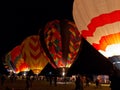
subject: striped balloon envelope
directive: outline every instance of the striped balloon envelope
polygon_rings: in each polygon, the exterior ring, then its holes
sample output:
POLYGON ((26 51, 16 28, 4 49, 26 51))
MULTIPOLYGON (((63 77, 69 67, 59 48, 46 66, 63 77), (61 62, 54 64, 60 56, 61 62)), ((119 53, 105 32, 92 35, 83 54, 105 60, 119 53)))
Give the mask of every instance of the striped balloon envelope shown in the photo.
POLYGON ((22 56, 27 64, 28 64, 30 68, 34 73, 35 74, 37 74, 38 75, 44 68, 47 64, 49 60, 48 59, 48 58, 45 53, 41 45, 40 40, 40 36, 38 35, 30 35, 32 36, 28 36, 26 39, 25 38, 21 44, 22 52, 22 56))
POLYGON ((120 70, 120 0, 74 0, 73 7, 73 16, 75 23, 77 26, 79 30, 79 31, 84 38, 97 50, 103 55, 107 58, 120 70))
POLYGON ((6 61, 8 65, 10 70, 13 70, 11 71, 17 74, 20 72, 24 72, 29 71, 29 67, 22 57, 21 48, 19 44, 18 46, 14 47, 10 52, 9 51, 5 57, 5 61, 6 61))
POLYGON ((52 58, 51 62, 54 67, 57 68, 62 68, 63 71, 65 70, 63 68, 68 68, 68 70, 76 59, 80 48, 81 43, 81 39, 80 34, 76 26, 73 21, 68 20, 64 19, 66 20, 56 20, 58 19, 51 21, 47 23, 44 29, 44 39, 47 50, 48 48, 49 54, 52 58))

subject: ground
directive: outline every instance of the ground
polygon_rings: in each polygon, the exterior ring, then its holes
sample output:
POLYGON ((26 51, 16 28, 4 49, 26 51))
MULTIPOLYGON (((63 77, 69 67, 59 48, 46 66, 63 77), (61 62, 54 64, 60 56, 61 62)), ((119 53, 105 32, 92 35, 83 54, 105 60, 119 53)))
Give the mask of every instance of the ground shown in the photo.
MULTIPOLYGON (((69 82, 65 83, 67 84, 63 83, 58 82, 56 87, 55 85, 54 87, 54 83, 53 85, 50 85, 48 81, 46 81, 34 80, 32 84, 32 87, 28 90, 75 90, 75 86, 74 82, 70 82, 68 83, 69 82)), ((0 90, 26 90, 25 87, 26 85, 25 80, 17 80, 13 82, 9 81, 11 80, 6 80, 4 84, 4 86, 1 86, 0 84, 0 90), (9 87, 8 88, 8 89, 5 88, 9 87)), ((101 87, 97 88, 96 89, 95 84, 92 84, 88 87, 84 87, 84 90, 111 90, 109 86, 110 85, 102 85, 101 87)))

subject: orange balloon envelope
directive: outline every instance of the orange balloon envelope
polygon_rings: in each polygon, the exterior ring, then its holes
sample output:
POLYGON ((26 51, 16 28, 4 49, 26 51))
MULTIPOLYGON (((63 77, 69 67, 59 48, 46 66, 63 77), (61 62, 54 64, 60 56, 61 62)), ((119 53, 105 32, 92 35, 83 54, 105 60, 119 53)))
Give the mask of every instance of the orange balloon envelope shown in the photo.
POLYGON ((6 61, 8 64, 10 69, 13 70, 14 73, 18 73, 24 71, 29 71, 29 67, 28 66, 25 62, 23 58, 22 59, 21 48, 19 44, 18 46, 14 47, 6 56, 6 61))
POLYGON ((29 66, 30 68, 34 73, 35 74, 39 74, 47 64, 49 60, 48 59, 48 58, 45 53, 42 47, 41 48, 41 44, 39 38, 40 38, 39 35, 33 35, 28 37, 24 40, 23 41, 21 45, 22 49, 22 55, 25 61, 29 66))

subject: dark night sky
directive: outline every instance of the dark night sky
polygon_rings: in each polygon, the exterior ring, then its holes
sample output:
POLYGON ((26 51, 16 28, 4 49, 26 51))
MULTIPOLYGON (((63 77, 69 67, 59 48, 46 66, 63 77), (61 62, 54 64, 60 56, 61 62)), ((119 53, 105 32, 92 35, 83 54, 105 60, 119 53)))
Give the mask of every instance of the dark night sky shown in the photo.
POLYGON ((60 19, 58 20, 64 19, 73 20, 72 17, 72 8, 73 0, 41 0, 43 1, 35 2, 36 1, 28 2, 18 2, 14 4, 8 3, 4 5, 6 6, 2 8, 2 18, 1 16, 2 22, 2 27, 0 31, 0 42, 1 40, 0 47, 0 56, 2 56, 13 48, 17 45, 19 45, 26 37, 30 35, 37 34, 39 29, 42 29, 48 21, 51 21, 55 19, 60 19))

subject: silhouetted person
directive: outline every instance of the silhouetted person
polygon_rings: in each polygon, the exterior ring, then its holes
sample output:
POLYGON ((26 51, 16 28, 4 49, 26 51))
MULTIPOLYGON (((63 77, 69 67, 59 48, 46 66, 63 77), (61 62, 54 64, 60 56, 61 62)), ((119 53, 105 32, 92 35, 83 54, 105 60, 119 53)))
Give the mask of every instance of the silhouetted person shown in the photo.
POLYGON ((111 80, 110 86, 111 90, 120 90, 120 76, 115 75, 111 75, 110 77, 109 75, 110 82, 111 80))
POLYGON ((88 77, 86 77, 86 86, 89 86, 89 83, 90 81, 88 77))
POLYGON ((75 86, 75 90, 80 90, 80 79, 77 75, 76 77, 75 86))
POLYGON ((5 90, 12 90, 8 87, 6 87, 5 90))
POLYGON ((83 83, 79 74, 78 76, 76 76, 75 86, 75 90, 83 90, 83 83))
POLYGON ((85 89, 83 87, 83 80, 81 76, 80 79, 80 90, 81 90, 85 89))
POLYGON ((31 77, 27 76, 26 81, 26 90, 30 90, 31 82, 30 83, 30 78, 31 77))
POLYGON ((49 79, 50 85, 52 85, 52 76, 50 74, 49 79))
POLYGON ((54 76, 54 85, 57 86, 57 76, 54 76))
POLYGON ((120 70, 115 67, 114 66, 112 71, 111 69, 111 72, 109 76, 109 80, 111 81, 110 86, 111 90, 120 90, 120 70))
POLYGON ((97 89, 100 85, 100 82, 98 78, 97 78, 95 82, 96 86, 97 89))
POLYGON ((12 74, 10 77, 11 83, 15 82, 14 81, 14 76, 12 74))
POLYGON ((2 75, 1 80, 1 86, 3 86, 6 79, 5 80, 5 75, 2 75))

